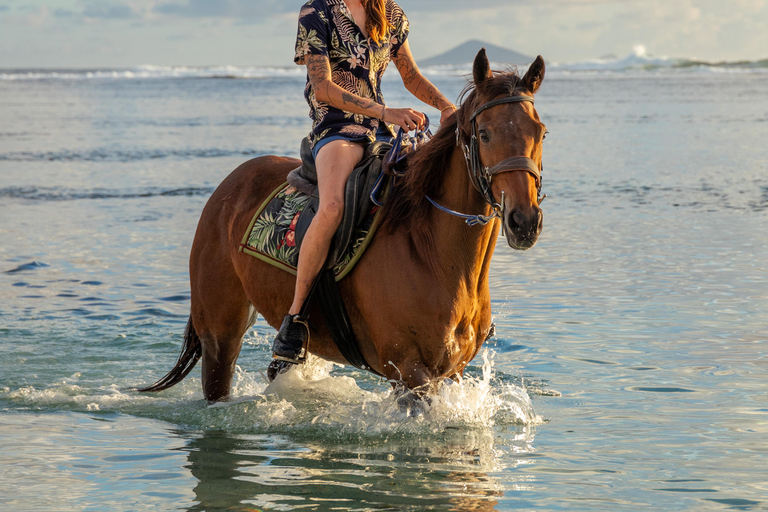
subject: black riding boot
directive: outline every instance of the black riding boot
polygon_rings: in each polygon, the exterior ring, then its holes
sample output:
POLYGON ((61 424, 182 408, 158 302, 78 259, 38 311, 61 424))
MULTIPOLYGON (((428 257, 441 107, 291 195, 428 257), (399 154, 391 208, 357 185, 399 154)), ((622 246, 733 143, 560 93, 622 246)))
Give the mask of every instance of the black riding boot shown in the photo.
POLYGON ((298 315, 286 315, 278 332, 273 343, 273 359, 268 368, 268 377, 271 382, 277 375, 285 372, 293 365, 303 362, 303 350, 305 343, 309 337, 308 324, 298 315))

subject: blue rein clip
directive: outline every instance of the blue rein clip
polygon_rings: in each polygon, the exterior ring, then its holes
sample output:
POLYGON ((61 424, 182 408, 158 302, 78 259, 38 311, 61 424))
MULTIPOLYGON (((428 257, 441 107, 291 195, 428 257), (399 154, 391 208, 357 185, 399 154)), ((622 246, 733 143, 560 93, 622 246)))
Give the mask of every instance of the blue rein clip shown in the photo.
POLYGON ((423 129, 417 129, 414 136, 410 137, 407 132, 400 128, 393 144, 393 148, 388 154, 383 164, 384 170, 394 175, 403 174, 395 172, 394 167, 406 157, 402 153, 403 144, 410 144, 415 151, 419 145, 429 140, 433 136, 429 129, 430 125, 429 117, 425 115, 425 125, 423 129))
POLYGON ((385 173, 391 174, 395 176, 403 175, 395 170, 398 163, 402 162, 406 158, 407 154, 402 154, 403 145, 411 145, 411 150, 416 150, 420 144, 427 142, 433 136, 429 129, 430 125, 429 117, 425 115, 425 126, 421 129, 417 129, 414 136, 411 137, 400 127, 392 148, 388 153, 382 164, 382 171, 378 177, 370 196, 371 201, 377 206, 382 206, 383 202, 378 199, 379 192, 384 180, 385 173))

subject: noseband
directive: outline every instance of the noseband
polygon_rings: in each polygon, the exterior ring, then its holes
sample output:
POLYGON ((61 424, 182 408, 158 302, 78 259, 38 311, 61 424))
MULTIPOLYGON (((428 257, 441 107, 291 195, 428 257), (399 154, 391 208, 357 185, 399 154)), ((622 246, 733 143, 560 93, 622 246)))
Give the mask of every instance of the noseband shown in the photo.
POLYGON ((480 192, 486 202, 493 207, 498 216, 505 206, 497 202, 492 191, 491 183, 494 176, 501 173, 521 171, 531 174, 536 181, 537 191, 537 202, 541 202, 545 196, 541 196, 542 179, 541 175, 542 169, 530 158, 523 156, 517 156, 508 158, 491 167, 483 166, 480 157, 479 143, 477 137, 477 117, 483 112, 496 106, 511 103, 534 102, 534 97, 523 95, 496 99, 484 104, 475 110, 470 118, 471 128, 471 133, 469 145, 461 145, 461 132, 458 124, 456 130, 457 145, 461 146, 466 160, 470 180, 475 188, 480 192))

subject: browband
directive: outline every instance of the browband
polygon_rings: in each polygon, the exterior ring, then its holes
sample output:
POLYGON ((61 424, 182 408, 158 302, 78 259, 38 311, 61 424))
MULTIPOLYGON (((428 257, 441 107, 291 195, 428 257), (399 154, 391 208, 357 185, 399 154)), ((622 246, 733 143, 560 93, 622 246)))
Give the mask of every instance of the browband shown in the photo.
POLYGON ((534 103, 534 98, 531 96, 521 95, 523 96, 511 96, 497 99, 489 102, 483 105, 476 110, 471 116, 470 121, 473 122, 478 115, 484 111, 495 106, 508 103, 514 103, 529 102, 534 103))

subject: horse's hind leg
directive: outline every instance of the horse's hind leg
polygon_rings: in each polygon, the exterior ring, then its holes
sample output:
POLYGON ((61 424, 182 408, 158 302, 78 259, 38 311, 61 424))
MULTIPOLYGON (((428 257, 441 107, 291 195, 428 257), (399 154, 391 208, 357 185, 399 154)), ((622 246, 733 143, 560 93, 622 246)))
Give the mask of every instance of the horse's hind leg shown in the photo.
MULTIPOLYGON (((220 313, 228 315, 215 319, 215 324, 205 321, 205 334, 201 336, 203 342, 202 369, 201 373, 203 392, 206 399, 211 402, 226 399, 231 393, 231 383, 234 375, 236 363, 241 349, 243 336, 255 319, 256 313, 249 305, 244 308, 239 308, 220 313)), ((208 311, 205 318, 209 318, 210 311, 208 311)))
POLYGON ((236 362, 241 349, 243 335, 254 324, 256 312, 250 304, 227 253, 225 244, 217 244, 209 240, 201 241, 196 238, 190 261, 191 309, 192 322, 202 342, 202 385, 205 398, 209 401, 217 401, 225 399, 230 395, 232 378, 234 374, 236 362))

